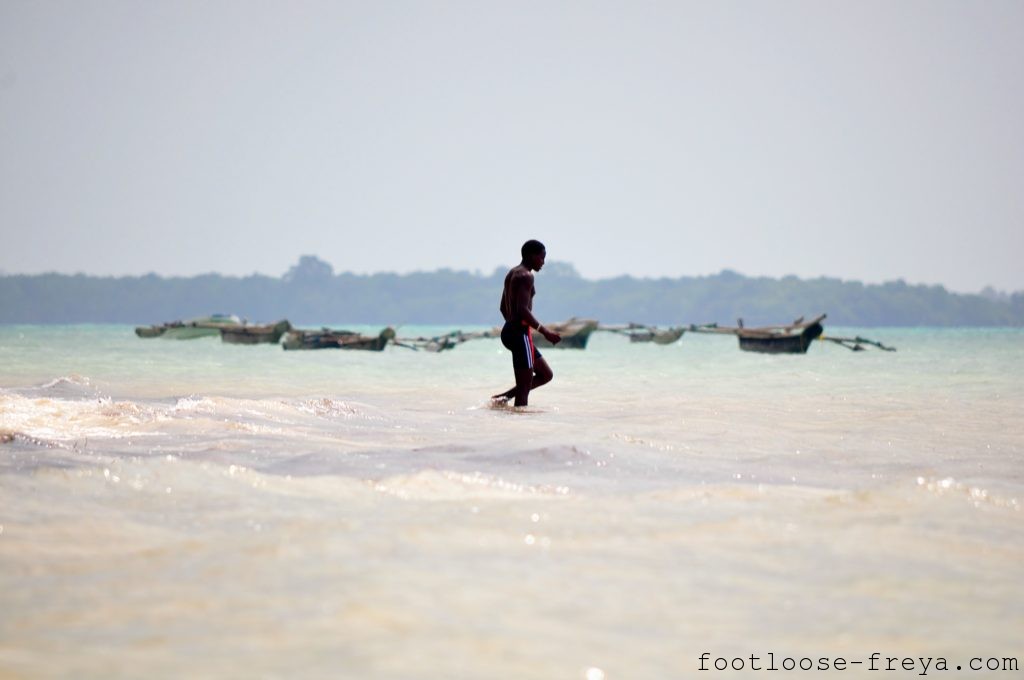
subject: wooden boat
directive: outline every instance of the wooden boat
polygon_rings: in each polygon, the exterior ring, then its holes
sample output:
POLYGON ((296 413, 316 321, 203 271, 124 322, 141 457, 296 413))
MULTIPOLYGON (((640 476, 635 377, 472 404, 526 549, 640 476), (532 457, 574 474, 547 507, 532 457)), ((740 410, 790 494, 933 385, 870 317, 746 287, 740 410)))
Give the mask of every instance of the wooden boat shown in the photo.
POLYGON ((265 325, 250 325, 246 324, 235 327, 226 327, 220 329, 221 338, 223 342, 231 344, 274 344, 279 342, 284 333, 291 329, 291 323, 285 319, 276 323, 265 325))
POLYGON ((382 351, 390 341, 394 340, 396 334, 393 328, 387 327, 376 336, 365 336, 353 331, 324 328, 319 330, 290 330, 282 346, 286 350, 321 349, 342 349, 355 350, 382 351))
POLYGON ((311 330, 293 329, 288 332, 283 343, 283 349, 288 350, 337 348, 339 338, 359 335, 356 331, 336 330, 325 327, 319 330, 311 330))
POLYGON ((606 325, 600 324, 596 330, 614 333, 628 336, 631 343, 645 343, 652 342, 659 345, 667 345, 675 342, 681 338, 686 331, 686 327, 671 327, 667 329, 659 329, 658 327, 635 323, 620 325, 606 325))
POLYGON ((150 338, 159 337, 166 332, 166 326, 164 325, 159 326, 155 325, 152 325, 147 327, 141 326, 135 328, 135 334, 141 338, 150 338))
POLYGON ((806 353, 812 341, 821 336, 824 330, 821 322, 826 316, 822 315, 815 320, 805 323, 796 323, 782 327, 768 327, 753 329, 740 328, 737 332, 740 350, 764 353, 780 353, 801 354, 806 353))
POLYGON ((393 341, 396 335, 395 331, 392 327, 387 327, 380 332, 377 336, 365 336, 357 334, 348 336, 343 336, 339 341, 337 346, 341 349, 354 350, 381 351, 386 347, 389 342, 393 341))
POLYGON ((791 324, 756 328, 745 328, 740 318, 737 327, 721 327, 716 324, 691 325, 688 330, 695 333, 709 333, 735 335, 739 338, 739 345, 741 350, 768 353, 790 353, 799 354, 806 353, 813 340, 832 342, 853 351, 864 351, 865 345, 876 347, 884 351, 895 352, 895 347, 887 346, 880 342, 857 336, 853 338, 824 337, 822 322, 827 316, 824 314, 806 323, 801 316, 791 324))
POLYGON ((202 337, 220 335, 220 329, 240 326, 243 322, 235 315, 216 314, 209 316, 184 321, 180 320, 157 325, 135 327, 135 333, 140 338, 191 339, 202 337))
POLYGON ((740 318, 737 327, 720 327, 715 324, 689 327, 691 332, 725 334, 738 336, 740 350, 764 353, 778 353, 801 354, 806 353, 812 341, 821 336, 824 330, 821 323, 827 315, 823 314, 810 321, 804 321, 802 316, 790 324, 752 328, 745 328, 740 318))
POLYGON ((666 330, 660 330, 656 328, 647 328, 642 330, 638 330, 628 333, 631 342, 643 343, 644 342, 652 342, 659 345, 667 345, 677 341, 683 336, 686 328, 680 327, 674 327, 666 330))
POLYGON ((548 348, 554 347, 568 349, 585 349, 590 336, 598 327, 598 321, 591 319, 581 319, 574 317, 567 321, 559 323, 545 324, 548 329, 561 335, 561 340, 555 347, 549 342, 539 332, 533 331, 533 339, 536 346, 548 348))
POLYGON ((666 345, 671 344, 679 340, 685 332, 685 328, 681 327, 676 327, 661 331, 656 331, 651 341, 658 345, 666 345))

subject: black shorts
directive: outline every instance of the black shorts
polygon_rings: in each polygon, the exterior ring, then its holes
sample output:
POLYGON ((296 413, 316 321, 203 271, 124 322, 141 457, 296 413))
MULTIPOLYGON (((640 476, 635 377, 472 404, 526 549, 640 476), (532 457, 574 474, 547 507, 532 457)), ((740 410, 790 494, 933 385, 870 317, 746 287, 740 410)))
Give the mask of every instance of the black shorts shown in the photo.
POLYGON ((507 322, 503 327, 501 333, 501 339, 504 346, 512 352, 514 369, 518 373, 527 369, 535 370, 536 360, 542 356, 533 343, 531 329, 520 322, 507 322))

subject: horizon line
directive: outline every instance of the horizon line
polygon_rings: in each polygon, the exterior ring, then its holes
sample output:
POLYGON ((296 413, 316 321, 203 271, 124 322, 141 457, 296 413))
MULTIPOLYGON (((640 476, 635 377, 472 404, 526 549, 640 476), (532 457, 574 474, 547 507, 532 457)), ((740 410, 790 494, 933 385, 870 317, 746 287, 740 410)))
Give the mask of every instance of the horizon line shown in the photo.
MULTIPOLYGON (((712 278, 727 274, 735 275, 747 279, 761 279, 780 281, 792 278, 801 281, 828 280, 872 286, 882 286, 901 283, 910 287, 941 288, 949 293, 963 295, 983 295, 987 293, 1001 297, 1024 293, 1024 289, 1011 290, 998 288, 991 284, 974 291, 954 290, 941 283, 909 282, 903 277, 878 281, 865 281, 860 279, 829 275, 801 276, 793 273, 782 275, 748 274, 726 267, 711 273, 668 275, 641 275, 626 273, 597 277, 590 277, 580 274, 573 263, 561 260, 553 260, 547 263, 546 268, 556 265, 567 265, 573 272, 563 277, 592 282, 610 281, 623 278, 649 281, 712 278)), ((190 274, 169 274, 152 271, 141 273, 104 274, 79 271, 71 273, 52 270, 37 272, 9 272, 0 268, 0 278, 17 277, 56 276, 125 279, 155 277, 163 279, 185 279, 212 276, 241 279, 259 277, 283 280, 291 270, 276 275, 258 271, 242 274, 209 271, 190 274)), ((507 265, 497 265, 488 273, 481 269, 460 269, 449 266, 443 266, 432 269, 414 269, 405 271, 389 270, 365 271, 344 270, 336 271, 331 265, 331 277, 347 275, 364 277, 381 276, 408 276, 449 272, 472 275, 481 278, 490 278, 511 267, 507 265)), ((329 263, 317 257, 320 262, 329 263)))

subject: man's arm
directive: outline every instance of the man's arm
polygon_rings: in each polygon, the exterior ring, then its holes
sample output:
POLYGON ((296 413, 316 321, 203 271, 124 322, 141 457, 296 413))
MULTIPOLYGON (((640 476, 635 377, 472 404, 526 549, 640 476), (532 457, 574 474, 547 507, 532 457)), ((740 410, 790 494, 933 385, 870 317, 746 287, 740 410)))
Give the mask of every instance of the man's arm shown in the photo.
POLYGON ((507 322, 511 320, 511 311, 506 298, 507 292, 506 290, 503 290, 499 306, 499 310, 502 316, 505 320, 507 322))
POLYGON ((533 278, 532 272, 514 277, 511 286, 513 298, 516 302, 516 307, 519 311, 521 319, 529 326, 535 329, 553 344, 557 344, 561 340, 561 336, 546 329, 532 313, 532 300, 533 278))

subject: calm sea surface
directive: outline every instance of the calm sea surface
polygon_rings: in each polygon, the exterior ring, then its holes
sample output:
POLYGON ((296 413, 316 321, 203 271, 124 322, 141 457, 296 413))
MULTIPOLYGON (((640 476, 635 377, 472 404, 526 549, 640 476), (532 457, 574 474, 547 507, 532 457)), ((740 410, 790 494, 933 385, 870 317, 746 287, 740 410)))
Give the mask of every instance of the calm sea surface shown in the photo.
MULTIPOLYGON (((498 340, 475 340, 448 352, 285 352, 275 346, 231 346, 216 340, 139 340, 128 326, 0 326, 0 429, 9 441, 0 445, 0 677, 234 677, 619 679, 680 678, 698 675, 699 657, 847 657, 946 657, 953 676, 974 657, 1024 657, 1024 332, 1019 330, 825 329, 835 335, 862 333, 900 350, 854 352, 817 342, 804 357, 741 353, 732 338, 686 334, 675 346, 640 345, 610 334, 595 334, 587 351, 545 349, 556 379, 533 394, 526 412, 489 408, 487 396, 512 386, 511 359, 498 340)), ((847 670, 838 677, 919 677, 916 671, 847 670)), ((758 677, 748 669, 699 677, 758 677)), ((417 327, 399 333, 416 336, 450 329, 417 327)))

